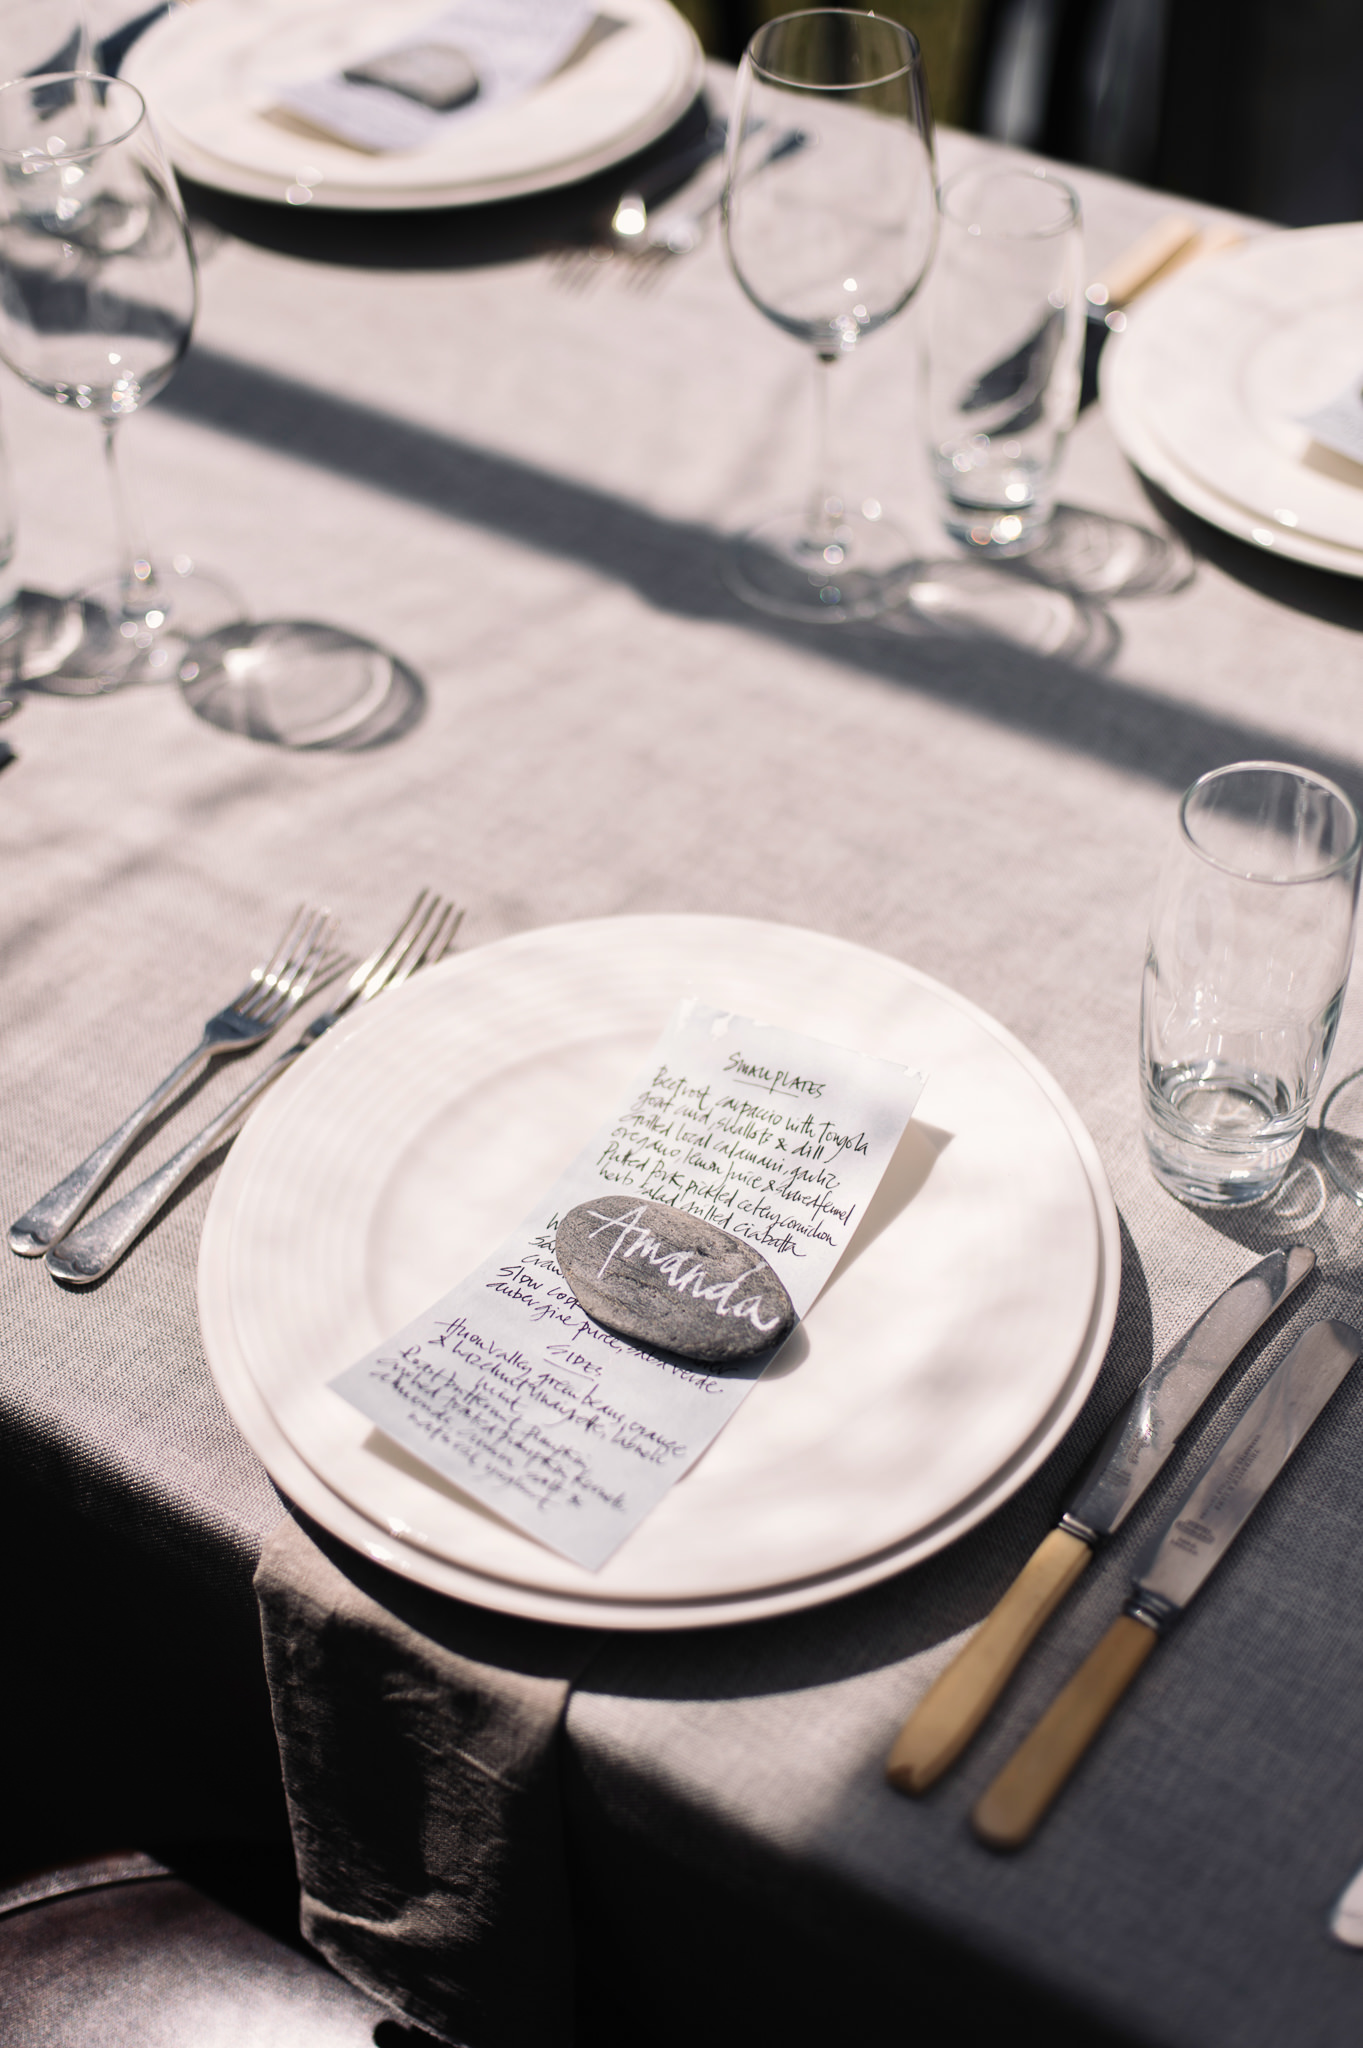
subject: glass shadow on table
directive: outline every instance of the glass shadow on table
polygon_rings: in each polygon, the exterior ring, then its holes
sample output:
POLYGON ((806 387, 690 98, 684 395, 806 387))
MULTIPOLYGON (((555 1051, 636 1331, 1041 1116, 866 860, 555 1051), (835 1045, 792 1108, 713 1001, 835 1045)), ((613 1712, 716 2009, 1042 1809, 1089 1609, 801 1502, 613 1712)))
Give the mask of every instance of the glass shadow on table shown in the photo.
MULTIPOLYGON (((397 741, 418 724, 426 711, 427 691, 416 671, 389 650, 334 625, 312 620, 253 620, 242 618, 187 647, 163 681, 176 680, 191 711, 224 732, 297 751, 365 751, 397 741)), ((0 701, 17 710, 28 695, 98 698, 118 688, 84 672, 81 652, 90 610, 82 601, 26 588, 15 599, 20 623, 0 701)))
MULTIPOLYGON (((396 414, 201 344, 195 347, 158 403, 163 410, 275 452, 284 449, 316 470, 379 489, 442 517, 476 524, 554 560, 587 565, 673 617, 726 622, 819 656, 829 672, 856 671, 1135 774, 1176 795, 1218 761, 1274 757, 1282 739, 1247 715, 1219 711, 1183 698, 1152 679, 1115 673, 993 634, 930 629, 924 617, 888 629, 883 621, 805 626, 759 613, 726 590, 720 570, 726 536, 711 524, 666 515, 634 498, 401 418, 396 414)), ((1083 606, 1155 591, 1159 563, 1179 574, 1176 557, 1164 557, 1160 535, 1138 545, 1144 566, 1124 582, 1112 565, 1149 528, 1067 507, 1058 531, 1086 535, 1079 568, 1063 568, 1076 581, 1103 582, 1101 600, 1079 590, 1083 606), (1096 569, 1088 554, 1099 536, 1096 569)), ((1317 747, 1296 748, 1297 758, 1363 798, 1358 764, 1317 747)), ((1035 573, 1011 563, 1007 572, 1040 587, 1035 573)), ((1100 647, 1118 630, 1099 618, 1100 647)))
POLYGON ((1032 653, 1059 657, 1079 668, 1099 669, 1110 665, 1121 644, 1120 628, 1107 606, 1114 601, 1168 596, 1186 587, 1195 574, 1195 561, 1180 537, 1072 504, 1058 505, 1043 541, 1027 555, 1011 559, 973 557, 959 550, 913 565, 902 599, 874 622, 880 627, 903 635, 1005 643, 1032 653))

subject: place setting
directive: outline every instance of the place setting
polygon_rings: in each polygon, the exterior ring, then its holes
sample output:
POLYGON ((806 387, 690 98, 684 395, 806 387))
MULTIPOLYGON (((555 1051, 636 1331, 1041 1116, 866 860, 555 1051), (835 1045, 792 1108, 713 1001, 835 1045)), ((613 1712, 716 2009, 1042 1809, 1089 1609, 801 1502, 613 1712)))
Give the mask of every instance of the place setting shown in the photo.
MULTIPOLYGON (((227 1408, 286 1496, 330 1533, 406 1578, 503 1614, 629 1631, 704 1627, 796 1611, 874 1584, 943 1549, 999 1508, 1064 1440, 1091 1394, 1115 1324, 1121 1263, 1116 1212, 1092 1138, 1045 1068, 987 1014, 907 965, 814 932, 712 916, 622 917, 537 930, 457 954, 458 912, 423 890, 391 938, 357 965, 342 954, 327 916, 304 910, 187 1057, 103 1145, 9 1229, 10 1248, 77 1288, 109 1273, 189 1173, 234 1137, 203 1228, 198 1281, 203 1346, 227 1408), (251 1054, 314 996, 327 1006, 194 1140, 93 1220, 86 1212, 158 1114, 211 1058, 251 1054)), ((1212 1211, 1265 1203, 1284 1182, 1321 1087, 1352 954, 1363 828, 1347 795, 1309 770, 1250 762, 1211 772, 1185 794, 1152 909, 1141 1037, 1145 1144, 1153 1174, 1178 1201, 1212 1211)), ((1143 1565, 1126 1608, 974 1808, 975 1835, 995 1851, 1024 1847, 1140 1668, 1241 1532, 1363 1350, 1347 1322, 1320 1320, 1277 1356, 1248 1406, 1223 1388, 1240 1355, 1316 1271, 1316 1252, 1294 1243, 1262 1257, 1224 1289, 1148 1371, 1031 1560, 906 1721, 886 1764, 895 1790, 920 1797, 964 1754, 1052 1613, 1127 1520, 1204 1409, 1240 1411, 1143 1565)))
POLYGON ((198 1274, 202 1341, 227 1407, 286 1495, 341 1538, 424 1584, 511 1614, 637 1629, 692 1627, 799 1609, 887 1577, 955 1540, 1010 1496, 1062 1438, 1090 1393, 1113 1327, 1121 1269, 1116 1214, 1092 1139, 1051 1076, 1008 1031, 946 987, 885 956, 809 931, 714 916, 620 917, 535 931, 466 953, 451 953, 459 917, 424 891, 389 941, 356 965, 321 912, 300 911, 271 954, 145 1103, 9 1228, 9 1246, 66 1287, 87 1287, 113 1271, 188 1176, 230 1144, 204 1229, 198 1274), (213 1059, 247 1060, 315 998, 321 1010, 203 1129, 108 1208, 97 1197, 166 1109, 213 1059), (667 1244, 711 1278, 670 1265, 657 1301, 632 1310, 589 1280, 601 1204, 637 1235, 618 1255, 626 1293, 667 1244))

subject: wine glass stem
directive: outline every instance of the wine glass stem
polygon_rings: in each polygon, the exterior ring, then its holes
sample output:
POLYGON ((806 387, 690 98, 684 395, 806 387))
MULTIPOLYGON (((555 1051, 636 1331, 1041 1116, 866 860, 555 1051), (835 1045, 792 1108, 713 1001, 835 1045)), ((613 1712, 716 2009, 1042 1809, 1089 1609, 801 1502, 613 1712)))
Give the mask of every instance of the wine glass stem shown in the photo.
POLYGON ((808 545, 820 552, 831 539, 837 520, 836 506, 841 510, 832 479, 833 466, 830 379, 840 359, 835 355, 818 353, 814 362, 814 463, 813 486, 807 510, 808 545))
POLYGON ((106 469, 109 483, 119 561, 119 579, 126 595, 148 589, 152 574, 144 537, 122 474, 118 452, 118 420, 106 420, 104 424, 106 469))

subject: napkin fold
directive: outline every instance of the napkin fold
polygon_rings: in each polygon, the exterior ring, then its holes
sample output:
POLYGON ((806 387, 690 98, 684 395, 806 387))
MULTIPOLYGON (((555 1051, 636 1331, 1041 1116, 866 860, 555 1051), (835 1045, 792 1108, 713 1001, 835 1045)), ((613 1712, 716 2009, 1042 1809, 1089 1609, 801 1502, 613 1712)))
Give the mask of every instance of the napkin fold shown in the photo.
POLYGON ((302 1932, 350 1982, 455 2048, 568 2048, 573 2032, 572 1939, 560 1802, 558 1739, 569 1691, 599 1643, 599 1634, 500 1617, 414 1586, 291 1515, 267 1539, 255 1577, 266 1668, 303 1894, 302 1932))

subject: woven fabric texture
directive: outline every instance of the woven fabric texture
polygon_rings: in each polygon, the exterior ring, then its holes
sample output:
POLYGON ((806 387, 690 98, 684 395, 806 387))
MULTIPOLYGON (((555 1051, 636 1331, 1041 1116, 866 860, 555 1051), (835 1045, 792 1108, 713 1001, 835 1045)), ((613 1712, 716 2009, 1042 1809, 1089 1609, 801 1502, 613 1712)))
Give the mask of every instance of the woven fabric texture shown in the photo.
MULTIPOLYGON (((963 1816, 995 1765, 1116 1610, 1138 1548, 1225 1420, 1208 1422, 1055 1622, 968 1760, 923 1803, 898 1800, 879 1777, 892 1732, 955 1639, 981 1617, 1049 1523, 1069 1474, 1149 1360, 1261 1247, 1299 1237, 1318 1247, 1325 1275, 1257 1347, 1231 1390, 1236 1413, 1292 1329, 1323 1312, 1363 1319, 1355 1209, 1326 1193, 1310 1147, 1277 1203, 1245 1219, 1191 1213, 1155 1189, 1138 1145, 1134 1041, 1146 908, 1178 793, 1201 771, 1237 757, 1305 759, 1363 793, 1363 587, 1250 553, 1147 496, 1093 409, 1072 437, 1052 567, 1065 588, 1014 575, 989 632, 928 625, 922 612, 850 632, 791 628, 744 611, 717 580, 719 537, 805 488, 809 364, 740 297, 714 239, 642 294, 603 268, 583 291, 546 260, 495 261, 459 223, 369 224, 364 262, 345 262, 336 225, 279 213, 243 239, 204 236, 204 314, 194 351, 160 400, 126 426, 127 456, 157 541, 233 576, 255 616, 328 619, 387 643, 424 678, 426 715, 402 740, 369 752, 286 753, 213 730, 164 687, 75 702, 34 696, 5 731, 20 757, 0 773, 0 1027, 6 1088, 0 1191, 12 1217, 83 1154, 175 1060, 300 901, 326 901, 369 944, 423 880, 468 902, 467 945, 568 918, 665 910, 738 913, 823 928, 912 963, 989 1009, 1042 1057, 1094 1131, 1126 1228, 1122 1308, 1113 1349, 1073 1439, 1012 1503, 946 1554, 878 1590, 780 1623, 599 1646, 566 1711, 570 1816, 562 1848, 554 1755, 570 1667, 497 1650, 481 1616, 412 1608, 280 1521, 281 1500, 221 1405, 197 1340, 193 1262, 213 1175, 205 1173, 103 1286, 65 1294, 33 1263, 3 1261, 0 1384, 6 1459, 87 1519, 190 1564, 207 1594, 245 1600, 259 1560, 278 1718, 318 1935, 389 2000, 408 1969, 450 2039, 462 1998, 517 2012, 546 1927, 564 1937, 558 1864, 595 1952, 626 1928, 642 1980, 664 1983, 685 1930, 632 1912, 628 1872, 672 1870, 741 1914, 764 1901, 793 1946, 814 1926, 837 1952, 855 2029, 857 1973, 901 1934, 1003 1967, 1153 2048, 1352 2048, 1363 2022, 1363 1971, 1324 1934, 1328 1905, 1363 1855, 1363 1639, 1356 1602, 1363 1388, 1346 1387, 1201 1603, 1150 1665, 1027 1855, 1006 1863, 974 1847, 963 1816), (411 1925, 401 1926, 398 1816, 371 1811, 385 1783, 438 1822, 438 1843, 412 1845, 411 1925), (372 1855, 384 1895, 342 1936, 327 1887, 372 1855), (502 1791, 455 1752, 466 1719, 512 1764, 502 1791), (455 1910, 456 1870, 489 1872, 478 1940, 455 1910), (522 1842, 544 1861, 535 1910, 518 1917, 522 1842), (338 1719, 372 1703, 374 1751, 338 1719), (350 1791, 314 1745, 336 1739, 350 1791)), ((27 583, 59 589, 100 568, 106 547, 93 428, 15 387, 5 397, 27 583)), ((927 581, 942 550, 922 476, 913 312, 840 373, 844 476, 919 537, 927 581)), ((1083 176, 1091 275, 1166 207, 1153 195, 1083 176)), ((232 1096, 241 1074, 216 1071, 117 1180, 117 1193, 232 1096)), ((525 2041, 557 2039, 564 1955, 525 2041)), ((1363 1055, 1363 999, 1354 991, 1336 1069, 1363 1055)), ((974 145, 944 137, 947 170, 974 145)))

